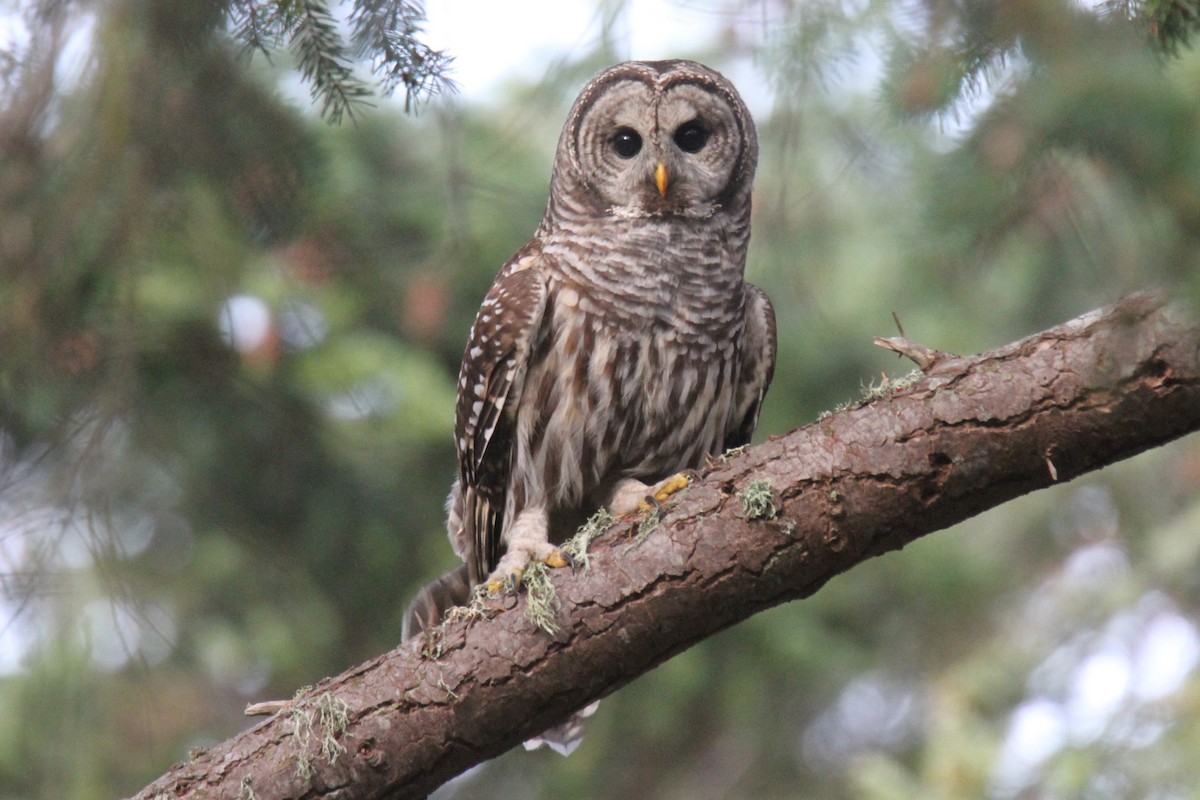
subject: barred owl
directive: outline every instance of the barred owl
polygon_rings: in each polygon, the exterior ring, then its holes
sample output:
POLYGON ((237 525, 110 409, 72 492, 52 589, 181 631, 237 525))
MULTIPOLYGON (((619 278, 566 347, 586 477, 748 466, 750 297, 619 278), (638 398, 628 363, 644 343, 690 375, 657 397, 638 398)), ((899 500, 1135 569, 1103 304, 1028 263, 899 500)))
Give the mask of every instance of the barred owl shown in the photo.
POLYGON ((776 346, 774 312, 766 294, 742 279, 750 230, 752 181, 759 149, 754 124, 737 90, 719 73, 693 61, 622 62, 596 76, 577 97, 557 145, 547 209, 534 237, 503 267, 481 306, 469 336, 459 377, 455 430, 459 471, 448 501, 448 534, 464 565, 423 589, 406 615, 406 636, 437 623, 446 607, 465 602, 471 587, 485 581, 511 582, 532 558, 561 566, 557 544, 602 505, 616 515, 634 510, 646 496, 661 496, 679 484, 672 476, 751 438, 774 368, 776 346))

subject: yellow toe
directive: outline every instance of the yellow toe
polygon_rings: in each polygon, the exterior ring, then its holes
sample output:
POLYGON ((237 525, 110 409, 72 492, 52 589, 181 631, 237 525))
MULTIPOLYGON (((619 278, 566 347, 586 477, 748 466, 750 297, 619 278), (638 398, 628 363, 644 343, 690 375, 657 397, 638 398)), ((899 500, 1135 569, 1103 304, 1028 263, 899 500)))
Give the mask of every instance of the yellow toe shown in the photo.
POLYGON ((681 472, 669 477, 655 493, 654 498, 661 503, 667 499, 672 495, 686 488, 690 485, 690 477, 685 473, 681 472))
POLYGON ((691 480, 689 474, 682 472, 671 476, 660 483, 653 492, 638 503, 638 512, 648 512, 657 508, 674 494, 689 486, 691 480))
POLYGON ((486 586, 488 592, 494 594, 511 591, 515 591, 519 589, 522 581, 523 571, 514 569, 507 578, 494 576, 487 581, 486 586))

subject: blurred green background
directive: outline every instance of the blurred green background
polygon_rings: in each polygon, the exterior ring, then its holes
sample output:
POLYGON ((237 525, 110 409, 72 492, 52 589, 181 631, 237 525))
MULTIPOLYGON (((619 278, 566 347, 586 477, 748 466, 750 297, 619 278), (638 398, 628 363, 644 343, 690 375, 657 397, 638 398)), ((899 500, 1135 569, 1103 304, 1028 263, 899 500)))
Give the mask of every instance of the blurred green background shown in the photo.
MULTIPOLYGON (((774 297, 781 337, 778 371, 758 436, 787 431, 909 367, 870 343, 901 320, 909 337, 940 350, 977 353, 1055 324, 1140 288, 1163 286, 1187 305, 1200 295, 1200 57, 1187 45, 1200 13, 1195 2, 1068 3, 1055 0, 717 0, 670 3, 670 24, 699 31, 682 51, 646 54, 631 46, 638 2, 599 1, 587 36, 568 32, 531 78, 510 78, 485 97, 441 95, 366 99, 335 125, 296 76, 297 48, 247 58, 234 21, 251 2, 9 0, 0 10, 0 384, 0 798, 109 798, 132 794, 175 762, 252 724, 240 714, 247 701, 278 698, 396 645, 403 606, 419 585, 452 564, 441 505, 455 469, 451 433, 454 383, 467 327, 496 270, 534 231, 543 209, 554 143, 572 97, 594 71, 630 56, 691 56, 729 73, 751 101, 763 140, 748 277, 774 297)), ((1199 798, 1200 721, 1200 443, 1195 436, 1061 487, 1025 498, 850 571, 809 600, 771 610, 690 650, 603 702, 573 757, 514 751, 443 787, 437 798, 1199 798)), ((535 6, 510 10, 539 26, 535 6)))

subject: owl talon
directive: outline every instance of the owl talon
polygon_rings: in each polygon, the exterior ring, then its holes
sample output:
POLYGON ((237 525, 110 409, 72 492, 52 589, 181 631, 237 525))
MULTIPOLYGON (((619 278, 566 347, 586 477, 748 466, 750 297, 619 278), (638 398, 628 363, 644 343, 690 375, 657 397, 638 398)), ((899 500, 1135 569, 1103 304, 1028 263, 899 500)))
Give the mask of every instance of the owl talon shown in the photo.
POLYGON ((637 508, 634 514, 657 512, 662 508, 662 503, 652 494, 644 496, 638 503, 637 508))
POLYGON ((486 586, 489 593, 494 595, 515 594, 519 591, 522 580, 522 571, 515 570, 505 576, 494 576, 486 582, 486 586))
POLYGON ((652 488, 652 493, 643 498, 638 504, 638 510, 643 512, 656 511, 660 510, 663 503, 673 495, 689 486, 695 473, 691 470, 687 470, 668 477, 652 488))

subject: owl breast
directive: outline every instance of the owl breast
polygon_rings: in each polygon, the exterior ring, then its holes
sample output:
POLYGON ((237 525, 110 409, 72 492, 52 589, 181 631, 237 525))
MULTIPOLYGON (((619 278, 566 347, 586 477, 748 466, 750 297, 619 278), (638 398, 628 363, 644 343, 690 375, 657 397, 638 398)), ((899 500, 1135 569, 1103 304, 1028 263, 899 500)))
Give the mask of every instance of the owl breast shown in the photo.
POLYGON ((742 338, 744 297, 740 265, 728 263, 718 246, 703 252, 680 252, 649 265, 623 270, 620 255, 609 253, 586 271, 561 258, 549 272, 546 318, 525 383, 538 402, 523 405, 509 496, 530 503, 544 501, 549 510, 580 509, 589 514, 617 481, 629 477, 653 482, 681 469, 701 466, 706 454, 721 453, 732 406, 742 338))

